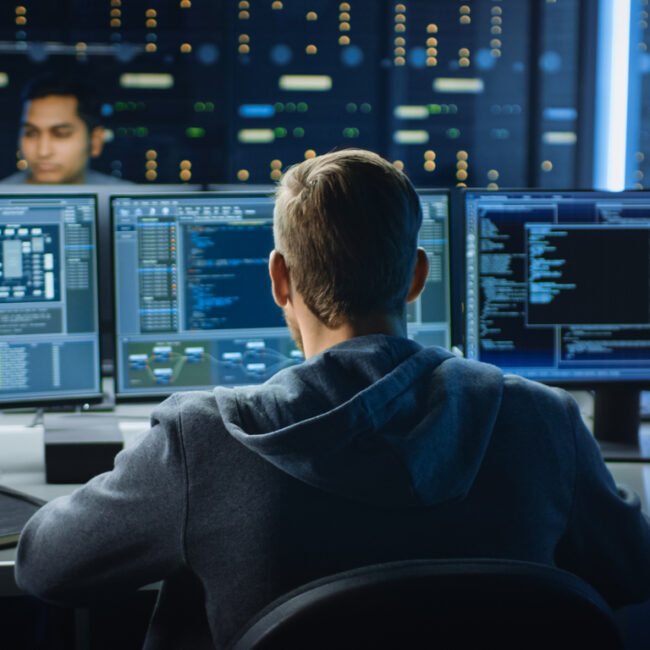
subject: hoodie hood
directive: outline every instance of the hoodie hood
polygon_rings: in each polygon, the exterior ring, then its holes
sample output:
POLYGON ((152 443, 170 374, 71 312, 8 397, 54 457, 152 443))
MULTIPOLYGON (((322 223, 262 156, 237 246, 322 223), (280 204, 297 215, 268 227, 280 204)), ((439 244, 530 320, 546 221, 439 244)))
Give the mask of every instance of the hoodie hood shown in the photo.
POLYGON ((472 486, 485 454, 501 403, 503 376, 500 370, 490 365, 460 359, 439 347, 424 348, 407 338, 374 335, 350 339, 298 365, 280 372, 263 385, 236 389, 216 388, 214 394, 226 430, 242 444, 294 478, 337 495, 375 505, 398 506, 428 506, 463 497, 472 486))

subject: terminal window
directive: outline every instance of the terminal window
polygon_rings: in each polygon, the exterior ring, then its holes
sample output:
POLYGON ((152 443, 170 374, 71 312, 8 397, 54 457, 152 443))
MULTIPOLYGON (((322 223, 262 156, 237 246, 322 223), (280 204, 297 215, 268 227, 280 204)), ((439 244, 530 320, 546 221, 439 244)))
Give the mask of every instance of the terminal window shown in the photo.
POLYGON ((575 382, 584 381, 642 380, 650 378, 650 216, 650 199, 638 193, 609 194, 590 192, 561 193, 539 192, 482 193, 469 191, 465 193, 466 233, 466 354, 471 358, 479 359, 536 379, 575 382))

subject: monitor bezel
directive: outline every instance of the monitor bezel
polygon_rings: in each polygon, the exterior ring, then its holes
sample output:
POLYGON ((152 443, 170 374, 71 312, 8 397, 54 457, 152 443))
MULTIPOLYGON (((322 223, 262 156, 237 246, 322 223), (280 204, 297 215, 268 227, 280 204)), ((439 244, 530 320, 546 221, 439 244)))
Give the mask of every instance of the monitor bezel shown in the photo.
POLYGON ((25 192, 4 192, 0 184, 0 199, 11 198, 22 199, 36 197, 45 199, 52 198, 85 198, 92 199, 94 204, 95 270, 93 275, 95 284, 95 310, 97 345, 97 354, 96 363, 99 392, 81 393, 74 396, 60 396, 24 398, 18 399, 11 398, 6 400, 0 396, 0 410, 29 408, 37 410, 42 408, 80 406, 102 403, 104 397, 102 367, 101 315, 99 287, 100 248, 99 243, 99 221, 98 196, 95 192, 81 191, 43 191, 29 192, 30 188, 26 185, 25 192))
POLYGON ((274 187, 269 186, 269 191, 255 190, 211 191, 155 193, 136 193, 132 194, 125 192, 110 194, 110 241, 111 267, 113 287, 113 310, 114 318, 113 339, 115 354, 113 366, 114 370, 114 395, 116 404, 123 403, 142 403, 162 400, 177 392, 211 390, 214 386, 181 387, 167 391, 152 391, 145 394, 133 394, 120 391, 119 380, 121 369, 118 350, 119 341, 117 323, 117 313, 118 302, 116 278, 115 231, 115 218, 114 201, 120 199, 142 198, 145 196, 151 199, 168 199, 177 197, 186 198, 256 198, 272 198, 274 187))
MULTIPOLYGON (((468 279, 466 264, 467 260, 465 243, 467 222, 466 205, 467 195, 479 193, 484 194, 503 194, 507 193, 539 195, 556 194, 581 194, 606 197, 614 197, 618 195, 638 195, 647 194, 650 199, 650 190, 626 190, 616 191, 588 188, 577 188, 577 189, 501 187, 497 189, 490 189, 483 187, 457 187, 452 190, 452 201, 454 216, 452 220, 456 234, 454 239, 456 243, 453 250, 454 266, 458 272, 459 281, 451 285, 455 292, 452 300, 456 308, 456 319, 452 319, 454 344, 464 353, 467 334, 467 325, 465 315, 465 303, 468 279)), ((623 377, 614 379, 610 377, 600 379, 595 377, 565 378, 551 378, 547 379, 535 377, 528 379, 542 384, 564 388, 568 390, 605 390, 623 385, 633 389, 650 389, 650 377, 646 379, 623 377)), ((518 374, 514 368, 508 368, 507 374, 518 374)), ((520 375, 526 378, 525 374, 520 375)))

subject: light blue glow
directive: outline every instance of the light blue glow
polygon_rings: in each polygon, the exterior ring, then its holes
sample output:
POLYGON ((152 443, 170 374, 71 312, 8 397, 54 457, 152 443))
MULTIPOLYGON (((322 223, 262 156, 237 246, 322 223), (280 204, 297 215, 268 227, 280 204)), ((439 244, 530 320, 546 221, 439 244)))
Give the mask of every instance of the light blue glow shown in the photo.
POLYGON ((599 27, 596 92, 596 109, 595 114, 596 126, 594 156, 594 184, 596 188, 614 191, 624 190, 626 186, 627 138, 631 14, 632 0, 600 0, 599 13, 599 27))

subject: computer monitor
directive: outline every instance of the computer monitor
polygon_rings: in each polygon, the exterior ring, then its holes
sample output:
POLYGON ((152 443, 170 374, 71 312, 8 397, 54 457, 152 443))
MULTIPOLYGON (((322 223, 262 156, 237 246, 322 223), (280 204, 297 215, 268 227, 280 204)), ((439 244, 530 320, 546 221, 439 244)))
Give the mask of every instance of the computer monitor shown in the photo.
MULTIPOLYGON (((462 193, 465 232, 464 349, 467 358, 488 362, 514 373, 550 384, 579 387, 601 388, 602 395, 615 384, 631 388, 650 384, 650 193, 626 192, 507 190, 493 191, 469 189, 462 193)), ((606 427, 621 427, 625 415, 618 408, 617 420, 606 427)), ((623 393, 618 391, 616 399, 620 407, 623 393)), ((635 399, 638 418, 638 390, 635 399)))
MULTIPOLYGON (((116 398, 157 398, 178 390, 262 383, 280 369, 302 362, 303 356, 292 340, 280 310, 272 299, 267 267, 268 256, 273 247, 272 219, 274 202, 271 187, 264 192, 232 192, 149 196, 125 195, 112 197, 116 336, 116 398)), ((448 192, 420 189, 424 218, 419 241, 429 256, 431 266, 424 295, 408 308, 408 334, 425 345, 449 345, 448 192)))
POLYGON ((449 192, 445 190, 427 189, 417 189, 422 206, 423 220, 418 239, 418 245, 425 249, 429 260, 429 271, 424 290, 419 298, 407 306, 407 328, 409 336, 424 346, 438 345, 447 348, 451 347, 450 313, 449 230, 449 209, 450 201, 449 192))
POLYGON ((217 385, 239 385, 263 382, 280 369, 302 361, 303 357, 292 340, 280 310, 272 299, 268 274, 268 256, 273 247, 272 219, 274 200, 268 193, 133 195, 112 197, 116 307, 116 398, 154 398, 179 390, 213 387, 217 385))
POLYGON ((100 356, 97 269, 97 201, 93 194, 54 194, 14 195, 2 193, 0 197, 0 407, 93 402, 101 399, 100 356))

